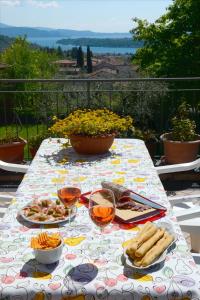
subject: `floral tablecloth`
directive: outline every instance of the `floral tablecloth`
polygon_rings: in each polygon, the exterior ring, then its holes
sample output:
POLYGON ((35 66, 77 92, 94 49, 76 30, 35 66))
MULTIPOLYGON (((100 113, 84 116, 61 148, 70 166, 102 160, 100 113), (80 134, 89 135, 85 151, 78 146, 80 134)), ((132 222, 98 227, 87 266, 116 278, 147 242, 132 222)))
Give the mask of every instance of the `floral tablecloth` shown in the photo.
POLYGON ((184 238, 172 212, 161 183, 157 175, 144 143, 140 140, 126 139, 116 139, 109 153, 101 156, 81 156, 75 153, 72 148, 63 149, 64 140, 48 139, 43 142, 27 173, 18 189, 16 198, 12 202, 0 226, 0 299, 9 300, 13 299, 18 300, 26 299, 39 300, 67 299, 86 300, 97 299, 101 300, 114 299, 133 300, 141 299, 145 300, 156 299, 200 299, 200 274, 189 252, 184 238), (57 184, 63 182, 67 183, 73 181, 80 184, 83 192, 88 192, 93 186, 98 187, 102 180, 112 181, 126 186, 139 193, 144 195, 168 208, 168 215, 162 221, 171 222, 177 235, 176 247, 169 252, 164 265, 158 265, 145 271, 139 271, 125 266, 123 258, 123 247, 126 241, 138 233, 138 226, 128 230, 123 229, 119 224, 111 224, 104 230, 103 237, 91 221, 86 206, 77 204, 77 214, 70 227, 68 223, 56 227, 48 226, 40 227, 26 223, 20 217, 16 218, 18 212, 25 204, 38 197, 56 199, 57 184), (44 265, 37 263, 29 246, 31 237, 44 230, 52 232, 57 231, 63 236, 65 243, 60 261, 51 265, 44 265))

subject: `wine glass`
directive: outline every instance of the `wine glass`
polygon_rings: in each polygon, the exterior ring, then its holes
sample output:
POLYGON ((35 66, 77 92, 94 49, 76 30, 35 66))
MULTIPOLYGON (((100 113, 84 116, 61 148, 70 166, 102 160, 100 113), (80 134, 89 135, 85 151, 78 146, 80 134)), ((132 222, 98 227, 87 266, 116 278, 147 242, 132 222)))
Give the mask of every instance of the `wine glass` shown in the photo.
POLYGON ((98 189, 91 193, 89 201, 89 213, 92 220, 100 229, 101 233, 102 233, 104 228, 110 223, 111 223, 114 218, 115 214, 115 199, 114 194, 111 190, 103 188, 102 189, 98 189))
POLYGON ((69 218, 69 225, 71 225, 71 212, 73 208, 73 207, 79 199, 81 195, 81 191, 77 184, 73 183, 70 183, 69 185, 66 183, 57 186, 57 193, 58 197, 60 200, 68 210, 69 218))

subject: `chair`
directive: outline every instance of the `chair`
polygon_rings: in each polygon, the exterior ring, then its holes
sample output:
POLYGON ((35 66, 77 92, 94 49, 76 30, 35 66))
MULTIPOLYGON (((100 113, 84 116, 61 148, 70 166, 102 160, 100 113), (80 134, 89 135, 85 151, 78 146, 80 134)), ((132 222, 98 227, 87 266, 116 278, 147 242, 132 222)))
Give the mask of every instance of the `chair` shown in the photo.
POLYGON ((7 171, 15 172, 26 173, 28 169, 28 166, 27 165, 23 165, 10 163, 5 162, 1 160, 0 161, 0 169, 7 171))
MULTIPOLYGON (((168 197, 169 200, 173 208, 173 211, 177 219, 182 230, 190 234, 191 242, 191 246, 192 250, 199 253, 200 251, 200 206, 193 203, 194 197, 198 203, 200 199, 200 193, 199 193, 195 195, 184 196, 172 197, 168 197)), ((189 163, 178 164, 166 166, 154 167, 159 175, 161 174, 178 172, 192 170, 200 167, 200 158, 194 161, 189 163)), ((199 265, 200 263, 200 255, 193 253, 194 259, 197 258, 199 265)))
MULTIPOLYGON (((5 162, 1 160, 0 161, 0 169, 7 171, 14 172, 26 173, 28 169, 28 166, 24 165, 14 164, 5 162)), ((12 195, 8 195, 0 194, 0 218, 2 218, 13 197, 12 195)))

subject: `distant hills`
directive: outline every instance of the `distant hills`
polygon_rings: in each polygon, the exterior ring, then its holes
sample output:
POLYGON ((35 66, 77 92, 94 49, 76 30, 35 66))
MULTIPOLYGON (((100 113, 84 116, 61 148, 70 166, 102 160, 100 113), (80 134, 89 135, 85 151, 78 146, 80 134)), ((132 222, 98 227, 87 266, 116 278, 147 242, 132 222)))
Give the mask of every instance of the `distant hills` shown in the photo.
POLYGON ((144 42, 133 41, 133 39, 131 38, 86 38, 78 38, 76 39, 62 39, 57 41, 58 44, 67 45, 82 46, 86 46, 88 45, 92 47, 107 47, 116 48, 114 47, 121 48, 137 48, 142 47, 143 43, 144 42))
POLYGON ((89 31, 83 31, 67 29, 55 29, 39 27, 19 27, 11 26, 1 23, 0 24, 0 33, 1 35, 5 35, 11 37, 22 36, 26 35, 28 39, 29 38, 43 38, 41 37, 48 38, 52 37, 63 38, 73 39, 76 38, 115 38, 113 39, 120 38, 131 38, 131 34, 129 33, 104 33, 89 31))

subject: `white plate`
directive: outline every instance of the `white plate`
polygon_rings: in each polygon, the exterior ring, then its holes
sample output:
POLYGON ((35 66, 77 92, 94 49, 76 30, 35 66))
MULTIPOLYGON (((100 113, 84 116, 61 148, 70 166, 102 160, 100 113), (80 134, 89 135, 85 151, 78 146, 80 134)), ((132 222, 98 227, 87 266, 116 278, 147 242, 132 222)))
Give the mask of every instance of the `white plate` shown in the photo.
POLYGON ((173 227, 171 223, 163 222, 158 222, 160 223, 156 224, 158 227, 162 227, 166 229, 168 232, 170 234, 174 236, 174 239, 164 252, 151 264, 145 267, 141 267, 137 266, 134 265, 131 259, 126 253, 126 248, 124 248, 124 253, 125 263, 129 266, 135 269, 142 270, 147 269, 165 261, 167 253, 170 247, 176 242, 177 238, 177 237, 173 229, 173 227))
MULTIPOLYGON (((28 205, 33 204, 31 203, 33 202, 29 203, 20 210, 18 214, 26 221, 27 221, 34 224, 42 225, 46 225, 57 224, 65 222, 69 220, 69 216, 66 216, 66 218, 62 220, 50 221, 37 221, 31 220, 23 214, 23 209, 27 207, 28 205)), ((70 214, 71 220, 76 214, 77 210, 76 206, 73 206, 71 212, 71 216, 70 214)))

